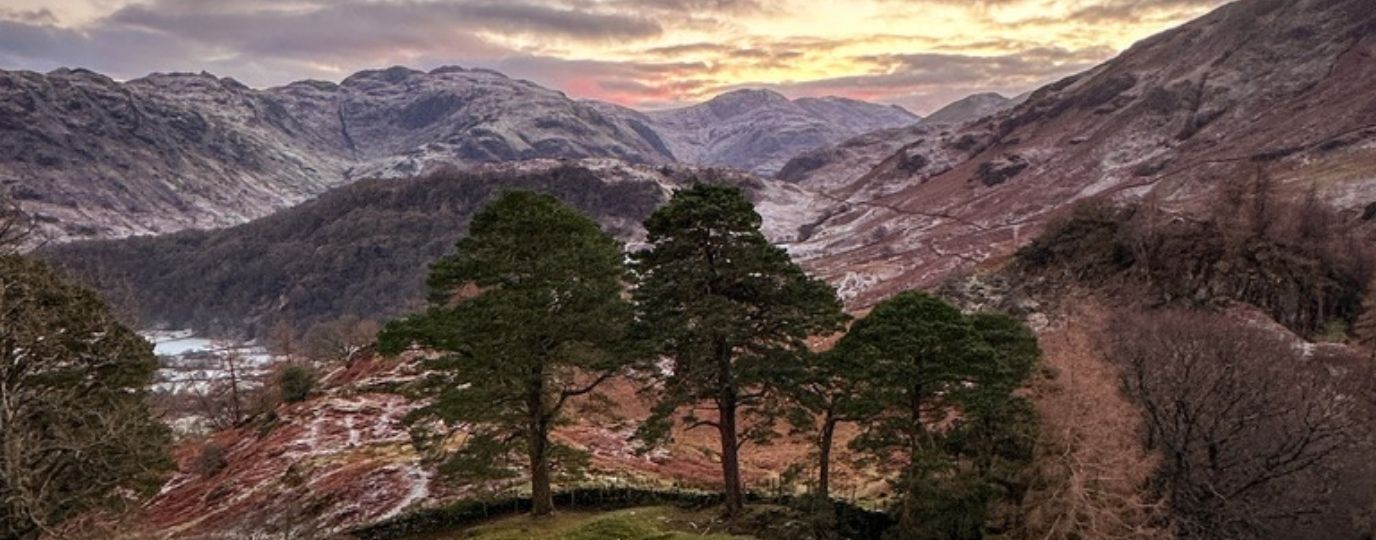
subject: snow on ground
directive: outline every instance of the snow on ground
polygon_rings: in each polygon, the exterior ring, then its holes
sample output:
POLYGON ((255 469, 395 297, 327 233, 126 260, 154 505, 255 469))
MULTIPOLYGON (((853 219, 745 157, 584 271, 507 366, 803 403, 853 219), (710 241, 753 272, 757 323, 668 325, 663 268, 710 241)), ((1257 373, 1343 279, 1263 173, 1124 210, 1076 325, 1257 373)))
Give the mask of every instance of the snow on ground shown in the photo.
POLYGON ((215 340, 198 336, 190 330, 144 331, 143 336, 154 344, 154 352, 161 364, 153 388, 154 392, 181 393, 204 392, 212 382, 225 379, 229 376, 229 362, 234 362, 234 368, 240 378, 249 386, 257 386, 277 359, 263 347, 252 343, 215 340))

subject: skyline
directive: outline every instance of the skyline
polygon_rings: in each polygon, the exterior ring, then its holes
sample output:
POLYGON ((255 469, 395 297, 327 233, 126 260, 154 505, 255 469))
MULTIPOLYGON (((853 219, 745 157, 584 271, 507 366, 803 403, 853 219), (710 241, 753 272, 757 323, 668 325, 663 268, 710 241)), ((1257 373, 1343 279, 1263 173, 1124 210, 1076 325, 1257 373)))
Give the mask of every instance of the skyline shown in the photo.
POLYGON ((398 65, 428 70, 441 65, 490 68, 576 96, 646 109, 685 105, 737 88, 769 88, 791 97, 834 95, 900 105, 924 115, 949 102, 977 92, 997 92, 1010 97, 1103 62, 1142 38, 1178 25, 1224 3, 1220 0, 865 0, 821 3, 798 0, 465 0, 444 1, 382 0, 71 0, 0 0, 0 68, 46 71, 60 67, 85 67, 123 80, 166 71, 206 71, 262 88, 302 79, 339 80, 356 71, 398 65))

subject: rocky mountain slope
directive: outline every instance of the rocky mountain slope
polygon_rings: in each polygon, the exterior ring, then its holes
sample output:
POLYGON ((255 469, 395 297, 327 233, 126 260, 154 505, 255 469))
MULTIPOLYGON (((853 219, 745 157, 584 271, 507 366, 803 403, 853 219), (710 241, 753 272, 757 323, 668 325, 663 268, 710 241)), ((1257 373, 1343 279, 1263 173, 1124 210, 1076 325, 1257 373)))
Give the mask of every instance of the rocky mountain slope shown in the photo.
POLYGON ((1376 75, 1376 14, 1365 0, 1244 0, 1224 6, 1191 23, 1144 40, 1107 63, 1038 90, 1017 108, 950 130, 925 126, 857 140, 838 147, 801 156, 785 167, 783 177, 802 186, 814 186, 843 203, 835 214, 809 228, 810 236, 793 246, 794 252, 815 258, 812 266, 840 285, 862 305, 904 288, 932 284, 949 273, 1003 257, 1030 238, 1050 218, 1082 199, 1152 197, 1158 204, 1188 210, 1224 187, 1265 178, 1297 198, 1312 192, 1316 199, 1357 214, 1376 199, 1376 75))
POLYGON ((679 162, 769 170, 800 150, 822 146, 862 132, 917 120, 900 109, 837 98, 787 100, 773 93, 743 92, 677 111, 642 114, 606 104, 573 100, 558 92, 488 70, 445 67, 426 72, 396 67, 357 73, 338 83, 307 81, 261 90, 207 74, 157 74, 123 83, 86 70, 59 70, 46 74, 0 71, 0 189, 6 189, 38 223, 38 239, 106 238, 226 226, 263 216, 360 178, 411 176, 439 167, 547 158, 603 157, 644 164, 679 162))
POLYGON ((802 224, 820 219, 826 208, 798 187, 739 174, 705 173, 674 166, 634 166, 618 160, 591 158, 579 161, 541 160, 486 165, 470 171, 447 170, 417 178, 364 180, 332 191, 303 204, 239 226, 207 231, 189 230, 169 235, 59 244, 38 252, 72 275, 105 290, 109 299, 143 315, 144 328, 191 329, 213 336, 259 337, 279 320, 288 321, 302 332, 315 323, 346 315, 386 321, 423 305, 425 276, 432 261, 451 250, 455 241, 466 231, 468 220, 494 195, 508 189, 528 189, 551 193, 600 221, 605 230, 632 244, 643 237, 642 222, 678 188, 697 178, 740 185, 750 194, 767 220, 766 233, 780 241, 797 239, 802 224))
POLYGON ((48 238, 109 236, 226 225, 286 207, 343 179, 344 166, 333 145, 284 110, 280 103, 227 79, 193 75, 154 76, 122 84, 86 70, 60 70, 44 75, 27 72, 0 72, 0 184, 38 221, 40 235, 48 238))
MULTIPOLYGON (((1267 177, 1299 196, 1311 191, 1321 200, 1357 213, 1376 200, 1371 164, 1376 163, 1376 97, 1367 90, 1376 84, 1374 19, 1360 0, 1245 0, 1224 7, 1196 21, 1141 42, 1110 62, 1039 90, 1013 109, 961 126, 920 123, 867 134, 794 157, 779 173, 780 181, 756 182, 772 237, 837 285, 851 305, 863 306, 897 290, 934 283, 950 273, 1002 258, 1035 234, 1043 223, 1080 200, 1095 197, 1152 197, 1162 204, 1187 204, 1222 186, 1267 177)), ((574 110, 608 119, 610 132, 665 133, 664 124, 693 125, 820 106, 813 100, 790 101, 764 91, 736 92, 698 107, 653 114, 618 112, 603 104, 574 110)), ((374 173, 394 174, 426 169, 434 156, 456 156, 477 161, 525 156, 505 146, 431 146, 402 159, 388 153, 420 141, 386 143, 409 133, 389 121, 347 121, 361 161, 372 163, 374 173)), ((401 81, 448 77, 477 78, 498 86, 522 85, 485 72, 443 72, 429 75, 405 70, 360 73, 340 86, 351 96, 386 101, 401 81)), ((659 137, 664 153, 636 152, 628 142, 622 159, 707 159, 683 139, 659 137)), ((309 103, 330 103, 315 93, 344 92, 323 83, 300 83, 272 92, 300 94, 285 107, 306 110, 309 103)), ((415 133, 452 129, 450 121, 431 125, 416 119, 415 133)), ((348 146, 343 133, 312 142, 324 147, 348 146)), ((326 125, 325 113, 290 114, 326 125)), ((593 149, 548 143, 572 154, 593 149)), ((771 141, 741 132, 740 141, 771 141)), ((636 175, 660 176, 649 168, 636 175)))
POLYGON ((671 158, 651 133, 552 91, 490 71, 443 68, 427 73, 401 68, 356 73, 339 84, 307 81, 261 91, 206 74, 159 74, 123 83, 85 70, 60 70, 45 75, 28 72, 0 72, 0 182, 40 224, 40 236, 52 239, 118 236, 230 225, 268 214, 360 177, 412 175, 438 162, 463 164, 548 157, 615 157, 634 162, 665 162, 671 158))
POLYGON ((946 105, 929 115, 924 120, 930 123, 960 124, 966 122, 979 119, 1015 106, 1020 100, 1008 98, 996 93, 981 93, 971 95, 946 105))
POLYGON ((772 90, 748 89, 729 92, 701 104, 675 109, 642 113, 618 107, 605 109, 632 121, 639 121, 651 126, 678 160, 693 164, 731 167, 766 175, 773 175, 792 157, 802 152, 827 146, 867 132, 910 125, 919 122, 920 118, 901 108, 836 97, 790 99, 772 90))

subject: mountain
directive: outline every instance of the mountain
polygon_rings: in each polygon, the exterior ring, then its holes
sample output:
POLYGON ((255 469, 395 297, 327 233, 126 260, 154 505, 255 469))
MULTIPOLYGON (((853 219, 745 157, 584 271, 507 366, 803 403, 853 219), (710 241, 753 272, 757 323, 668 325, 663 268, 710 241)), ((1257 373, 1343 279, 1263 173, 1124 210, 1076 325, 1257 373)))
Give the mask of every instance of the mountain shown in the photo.
POLYGON ((937 123, 958 124, 982 118, 1014 106, 1020 101, 1015 98, 1007 98, 997 93, 980 93, 968 96, 946 105, 927 116, 924 120, 929 123, 937 123))
POLYGON ((432 262, 449 251, 466 230, 468 221, 488 200, 505 189, 528 189, 552 194, 598 220, 607 231, 632 244, 643 239, 641 224, 675 189, 697 179, 740 185, 750 194, 767 220, 766 233, 779 240, 796 239, 801 224, 819 219, 822 208, 809 209, 810 196, 795 187, 738 174, 700 173, 689 168, 636 166, 612 159, 542 160, 487 165, 471 170, 444 169, 417 178, 364 180, 332 190, 304 204, 237 226, 214 230, 188 230, 168 235, 60 244, 38 251, 66 272, 105 291, 112 300, 142 314, 144 328, 193 329, 206 335, 258 337, 278 320, 288 321, 303 331, 316 323, 347 315, 385 321, 423 306, 425 277, 432 262))
POLYGON ((1199 19, 1138 43, 1108 63, 1039 89, 1019 106, 951 130, 907 129, 882 137, 864 137, 827 150, 798 157, 785 168, 787 180, 804 187, 814 186, 844 204, 838 212, 809 228, 811 235, 790 247, 796 253, 813 256, 812 267, 841 286, 854 304, 867 304, 896 291, 934 283, 950 273, 1001 259, 1034 236, 1042 225, 1082 199, 1151 199, 1159 205, 1187 212, 1226 187, 1268 179, 1291 197, 1313 196, 1355 217, 1376 200, 1376 94, 1376 15, 1365 0, 1245 0, 1224 6, 1199 19))
POLYGON ((225 225, 290 205, 341 180, 346 167, 332 144, 287 112, 278 101, 230 80, 198 75, 158 75, 122 84, 87 70, 60 70, 44 75, 28 72, 0 72, 0 184, 37 220, 42 237, 99 237, 225 225))
MULTIPOLYGON (((1339 226, 1371 231, 1376 198, 1376 15, 1365 0, 1241 0, 1174 30, 1146 39, 1103 65, 1040 89, 1016 107, 959 126, 918 124, 865 134, 794 157, 773 180, 729 176, 752 192, 773 237, 838 289, 856 311, 900 290, 944 282, 967 290, 969 307, 1019 307, 1039 331, 1048 375, 1027 389, 1046 437, 1047 497, 1066 497, 1066 522, 1083 519, 1101 536, 1128 536, 1135 521, 1122 522, 1123 535, 1099 531, 1124 514, 1160 526, 1156 470, 1160 460, 1144 444, 1144 414, 1124 391, 1123 373, 1104 343, 1125 333, 1112 312, 1134 302, 1134 295, 1064 295, 1058 308, 1047 298, 1017 298, 987 272, 952 281, 953 275, 1002 265, 1054 220, 1083 200, 1140 201, 1196 235, 1154 250, 1155 258, 1130 261, 1153 272, 1206 283, 1214 276, 1195 275, 1204 251, 1238 256, 1207 241, 1218 229, 1196 228, 1193 213, 1233 187, 1273 186, 1276 196, 1328 205, 1345 214, 1339 226), (1097 502, 1085 505, 1081 485, 1095 485, 1097 502)), ((279 214, 225 230, 57 246, 46 253, 67 268, 135 282, 136 302, 203 303, 216 308, 178 315, 168 324, 265 324, 279 313, 303 318, 349 310, 388 313, 418 297, 421 261, 448 247, 472 212, 496 189, 523 187, 557 193, 629 242, 639 238, 635 222, 696 170, 585 159, 498 164, 424 178, 356 183, 279 214), (243 286, 242 298, 221 298, 243 286)), ((182 446, 180 471, 147 507, 148 527, 159 537, 181 537, 272 528, 319 527, 336 531, 466 495, 445 489, 408 443, 401 420, 414 404, 391 392, 417 374, 408 360, 364 356, 325 374, 320 395, 215 435, 228 464, 212 477, 194 473, 195 442, 182 446)), ((668 453, 632 453, 624 441, 645 412, 635 393, 616 387, 609 399, 626 418, 621 425, 578 417, 559 437, 590 453, 596 479, 694 487, 713 477, 712 445, 677 434, 668 453)), ((1208 311, 1284 337, 1288 361, 1278 374, 1298 379, 1307 370, 1356 379, 1366 373, 1321 358, 1344 345, 1307 343, 1245 300, 1252 294, 1290 310, 1316 298, 1287 274, 1234 271, 1243 302, 1208 311)), ((1129 235, 1109 235, 1109 250, 1079 249, 1103 238, 1065 226, 1053 248, 1070 261, 1122 265, 1129 235)), ((770 485, 808 450, 787 444, 751 447, 745 463, 755 486, 770 485)), ((1369 510, 1369 477, 1324 468, 1314 476, 1333 476, 1362 490, 1360 496, 1337 490, 1328 496, 1369 510)), ((1307 536, 1336 538, 1314 522, 1354 523, 1347 513, 1316 512, 1291 524, 1307 536)), ((1252 267, 1299 268, 1328 280, 1320 266, 1282 251, 1252 267)), ((1147 297, 1141 281, 1109 284, 1147 297)), ((1047 285, 1030 276, 1022 287, 1047 285)), ((1072 274, 1087 283, 1102 275, 1072 274)), ((1032 509, 1057 513, 1054 503, 1032 509)))
POLYGON ((833 144, 863 133, 914 124, 921 119, 901 108, 836 97, 790 99, 772 90, 747 89, 728 92, 703 103, 682 108, 642 113, 622 108, 615 108, 614 113, 646 123, 658 133, 676 158, 685 163, 736 168, 764 175, 773 175, 791 158, 799 153, 833 144))
MULTIPOLYGON (((1185 207, 1222 186, 1253 181, 1261 173, 1298 197, 1307 193, 1356 215, 1376 200, 1376 184, 1370 176, 1376 153, 1376 100, 1367 90, 1376 83, 1374 20, 1358 0, 1310 0, 1281 4, 1250 0, 1226 6, 1196 21, 1148 39, 1101 66, 1040 89, 1015 108, 957 127, 921 123, 867 134, 796 157, 783 167, 778 181, 752 181, 772 237, 838 287, 851 306, 864 306, 901 289, 934 284, 954 272, 1004 258, 1077 201, 1093 198, 1152 198, 1160 204, 1185 207)), ((732 93, 697 107, 655 114, 607 113, 608 106, 587 106, 623 126, 637 119, 649 129, 664 134, 663 118, 686 119, 692 113, 700 124, 804 107, 777 94, 756 91, 732 93)), ((57 251, 69 267, 97 253, 178 251, 176 242, 151 239, 145 249, 133 244, 57 251)), ((272 237, 246 227, 224 235, 187 235, 199 251, 216 242, 233 243, 272 237)), ((225 316, 227 321, 265 322, 269 295, 225 316)), ((184 314, 161 322, 217 327, 209 316, 184 314)), ((596 172, 587 185, 627 187, 617 181, 623 174, 596 172)), ((140 256, 102 267, 105 276, 145 263, 140 256)), ((669 177, 652 167, 636 169, 663 189, 669 177)), ((423 77, 411 71, 391 76, 381 72, 366 76, 383 89, 388 77, 423 77)), ((682 140, 662 136, 669 153, 683 159, 682 140)), ((291 237, 281 241, 309 245, 322 237, 291 237)), ((476 198, 455 207, 458 214, 470 211, 476 198)), ((167 268, 183 267, 187 261, 165 259, 167 268)), ((302 270, 307 276, 328 273, 328 268, 302 270)), ((271 280, 278 295, 293 289, 271 280)), ((141 288, 154 278, 135 273, 141 288)), ((392 314, 395 307, 375 308, 370 313, 392 314)), ((590 208, 593 215, 606 219, 604 209, 590 208)), ((373 242, 394 241, 384 233, 373 242)), ((195 272, 177 278, 189 283, 195 272)), ((289 231, 297 225, 272 225, 289 231)))
POLYGON ((52 239, 120 236, 229 225, 262 216, 363 176, 409 176, 440 162, 465 164, 547 157, 615 157, 634 162, 664 162, 670 158, 650 133, 550 90, 489 71, 443 68, 427 73, 401 68, 356 73, 339 84, 309 81, 259 91, 209 74, 157 74, 123 84, 86 70, 59 70, 45 75, 28 72, 0 72, 0 182, 39 223, 41 236, 52 239))
MULTIPOLYGON (((830 192, 840 184, 848 183, 871 169, 903 148, 924 137, 933 136, 950 127, 985 117, 1013 107, 1025 100, 1030 93, 1008 98, 995 93, 983 93, 968 96, 945 106, 923 119, 921 123, 865 133, 834 145, 814 149, 795 155, 776 174, 777 178, 809 188, 830 192)), ((914 167, 930 156, 921 156, 907 162, 906 167, 914 167)), ((844 194, 830 193, 834 197, 844 194)))
POLYGON ((917 120, 901 109, 838 98, 788 100, 771 92, 735 92, 694 107, 644 114, 608 104, 573 100, 561 93, 489 70, 443 67, 427 72, 395 67, 356 73, 339 82, 302 81, 275 88, 257 89, 208 74, 156 74, 123 83, 86 70, 58 70, 47 74, 0 71, 0 183, 37 222, 39 240, 117 237, 227 226, 258 218, 360 178, 411 176, 440 167, 535 159, 604 157, 645 164, 677 162, 769 170, 801 150, 829 144, 862 132, 917 120))

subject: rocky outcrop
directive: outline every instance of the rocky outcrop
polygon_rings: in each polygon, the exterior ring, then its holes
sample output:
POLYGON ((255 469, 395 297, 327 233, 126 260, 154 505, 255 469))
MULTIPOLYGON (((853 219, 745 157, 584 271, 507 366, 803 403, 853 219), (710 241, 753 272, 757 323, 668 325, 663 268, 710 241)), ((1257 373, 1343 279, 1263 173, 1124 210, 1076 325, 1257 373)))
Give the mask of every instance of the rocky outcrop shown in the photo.
POLYGON ((231 224, 290 205, 329 187, 345 170, 328 141, 292 135, 309 129, 286 112, 275 100, 229 80, 206 75, 159 75, 122 84, 86 70, 61 70, 45 75, 26 72, 0 72, 0 183, 38 223, 43 238, 102 237, 231 224))

